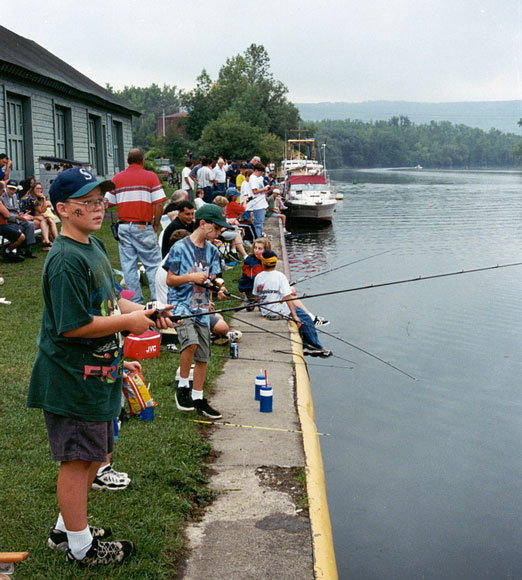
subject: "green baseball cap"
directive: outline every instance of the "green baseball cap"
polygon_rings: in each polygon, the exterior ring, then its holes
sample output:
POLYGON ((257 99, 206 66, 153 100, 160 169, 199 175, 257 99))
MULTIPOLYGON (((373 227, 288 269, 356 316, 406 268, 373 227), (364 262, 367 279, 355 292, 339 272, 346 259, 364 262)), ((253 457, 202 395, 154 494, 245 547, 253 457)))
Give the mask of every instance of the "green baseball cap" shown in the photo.
POLYGON ((196 212, 195 217, 196 221, 202 219, 208 222, 213 223, 225 228, 230 229, 234 229, 234 226, 230 225, 226 220, 226 216, 223 208, 211 203, 206 203, 199 208, 196 212))

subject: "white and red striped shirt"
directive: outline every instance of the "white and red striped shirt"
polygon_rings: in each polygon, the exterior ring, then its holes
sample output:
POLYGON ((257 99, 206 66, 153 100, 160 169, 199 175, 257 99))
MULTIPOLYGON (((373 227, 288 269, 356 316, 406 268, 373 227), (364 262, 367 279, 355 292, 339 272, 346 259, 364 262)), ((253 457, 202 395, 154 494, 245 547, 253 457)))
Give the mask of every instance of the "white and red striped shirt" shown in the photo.
POLYGON ((161 203, 167 198, 158 177, 154 172, 146 170, 140 165, 132 164, 125 170, 115 175, 112 180, 117 188, 105 194, 110 206, 118 205, 118 220, 133 222, 153 222, 153 204, 161 203))

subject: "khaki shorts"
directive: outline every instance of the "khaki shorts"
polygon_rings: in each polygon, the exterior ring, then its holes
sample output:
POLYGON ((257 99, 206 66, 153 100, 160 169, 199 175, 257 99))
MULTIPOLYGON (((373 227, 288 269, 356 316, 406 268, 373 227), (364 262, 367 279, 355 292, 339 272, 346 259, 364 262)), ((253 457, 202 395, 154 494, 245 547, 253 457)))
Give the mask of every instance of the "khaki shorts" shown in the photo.
POLYGON ((113 421, 101 422, 90 422, 67 417, 44 411, 44 417, 47 429, 49 443, 51 451, 51 456, 54 461, 66 462, 80 459, 89 462, 105 462, 108 453, 112 453, 114 446, 113 421))
POLYGON ((178 335, 180 346, 180 350, 182 351, 189 346, 194 344, 199 345, 194 354, 194 360, 200 362, 209 362, 211 353, 210 342, 210 330, 208 326, 202 326, 199 324, 195 323, 193 319, 183 319, 180 325, 175 326, 178 335))

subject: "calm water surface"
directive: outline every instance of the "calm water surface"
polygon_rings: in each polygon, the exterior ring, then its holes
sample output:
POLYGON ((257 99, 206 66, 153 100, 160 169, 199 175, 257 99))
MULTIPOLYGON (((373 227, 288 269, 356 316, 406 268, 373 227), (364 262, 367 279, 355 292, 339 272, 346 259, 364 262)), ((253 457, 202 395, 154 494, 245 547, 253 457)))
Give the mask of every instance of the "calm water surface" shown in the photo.
MULTIPOLYGON (((522 409, 521 386, 522 362, 522 266, 307 300, 307 307, 333 321, 325 330, 375 354, 417 377, 415 381, 333 338, 320 334, 323 344, 355 365, 333 357, 309 368, 318 429, 331 435, 321 440, 339 573, 341 580, 498 580, 522 578, 522 409)), ((289 237, 288 246, 293 279, 381 252, 387 253, 297 285, 300 292, 312 293, 505 263, 522 261, 522 175, 512 172, 432 172, 424 171, 375 171, 332 174, 336 191, 345 194, 338 206, 333 227, 316 235, 289 237)))

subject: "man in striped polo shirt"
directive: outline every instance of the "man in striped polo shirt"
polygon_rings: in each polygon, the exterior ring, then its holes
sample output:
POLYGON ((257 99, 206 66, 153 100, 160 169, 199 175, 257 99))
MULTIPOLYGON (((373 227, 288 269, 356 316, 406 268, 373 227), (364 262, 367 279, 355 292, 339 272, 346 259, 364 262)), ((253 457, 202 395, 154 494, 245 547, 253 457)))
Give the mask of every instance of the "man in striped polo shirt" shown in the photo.
POLYGON ((140 303, 144 301, 141 289, 138 268, 138 258, 144 266, 149 283, 152 301, 156 299, 155 286, 155 276, 162 259, 156 233, 160 224, 164 201, 166 197, 158 176, 153 172, 144 169, 144 153, 138 149, 131 149, 127 157, 128 168, 114 176, 112 180, 117 188, 105 194, 110 206, 117 206, 119 229, 118 227, 120 261, 127 289, 136 292, 131 301, 140 303))

